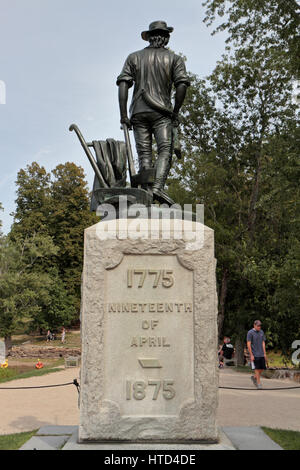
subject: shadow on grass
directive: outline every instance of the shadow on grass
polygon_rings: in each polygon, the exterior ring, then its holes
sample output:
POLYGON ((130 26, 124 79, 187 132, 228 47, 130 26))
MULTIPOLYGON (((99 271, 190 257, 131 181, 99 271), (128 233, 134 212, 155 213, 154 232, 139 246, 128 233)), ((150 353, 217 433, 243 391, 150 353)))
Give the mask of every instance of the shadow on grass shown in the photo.
POLYGON ((19 374, 17 369, 11 369, 7 368, 9 369, 4 369, 0 370, 0 383, 3 383, 19 379, 23 379, 32 377, 37 376, 42 376, 51 373, 60 371, 63 369, 55 368, 46 368, 38 370, 36 369, 31 370, 27 372, 20 373, 19 374))

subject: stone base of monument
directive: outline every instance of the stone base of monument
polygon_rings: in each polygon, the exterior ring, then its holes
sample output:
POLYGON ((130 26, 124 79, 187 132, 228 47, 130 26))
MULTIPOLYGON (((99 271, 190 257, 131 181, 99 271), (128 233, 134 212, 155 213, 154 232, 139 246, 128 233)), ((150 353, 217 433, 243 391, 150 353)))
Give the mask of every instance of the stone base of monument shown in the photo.
POLYGON ((85 230, 85 236, 81 318, 82 348, 79 441, 81 445, 96 442, 105 442, 105 446, 132 446, 136 449, 143 445, 175 446, 216 445, 220 441, 216 418, 218 398, 216 261, 214 255, 214 231, 197 221, 146 219, 124 219, 103 221, 85 230))
POLYGON ((180 451, 207 450, 235 450, 235 447, 223 431, 220 429, 218 444, 192 443, 181 444, 179 443, 132 443, 128 442, 120 443, 100 443, 78 444, 78 426, 56 426, 50 425, 41 427, 36 435, 29 439, 19 450, 90 450, 117 451, 121 450, 132 451, 162 450, 169 451, 173 450, 180 451))
POLYGON ((220 430, 219 434, 218 443, 212 444, 213 443, 197 442, 184 443, 176 442, 169 443, 167 442, 147 442, 143 443, 139 442, 122 442, 82 443, 78 443, 78 432, 75 432, 64 446, 62 450, 91 450, 120 451, 124 450, 129 451, 157 451, 155 450, 164 451, 191 451, 198 450, 196 451, 207 450, 235 450, 235 448, 224 432, 220 430))
POLYGON ((162 451, 180 451, 183 455, 189 451, 200 450, 281 450, 283 449, 268 437, 260 427, 224 427, 219 430, 219 444, 191 443, 182 444, 178 443, 132 443, 128 442, 118 443, 100 443, 78 444, 78 426, 56 426, 50 425, 41 427, 38 432, 19 449, 22 450, 95 450, 112 451, 116 452, 120 450, 127 451, 153 451, 157 450, 162 451))

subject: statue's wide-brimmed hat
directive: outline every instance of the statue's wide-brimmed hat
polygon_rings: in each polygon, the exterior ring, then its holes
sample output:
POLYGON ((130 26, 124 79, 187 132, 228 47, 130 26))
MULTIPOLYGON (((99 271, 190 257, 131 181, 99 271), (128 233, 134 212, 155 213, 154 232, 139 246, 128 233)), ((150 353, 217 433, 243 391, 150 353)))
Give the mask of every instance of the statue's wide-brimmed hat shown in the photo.
POLYGON ((149 30, 147 31, 143 31, 141 34, 142 39, 146 41, 149 39, 149 36, 152 32, 157 31, 164 31, 170 33, 171 33, 175 30, 173 29, 175 28, 167 26, 167 23, 163 21, 153 21, 149 26, 149 30))

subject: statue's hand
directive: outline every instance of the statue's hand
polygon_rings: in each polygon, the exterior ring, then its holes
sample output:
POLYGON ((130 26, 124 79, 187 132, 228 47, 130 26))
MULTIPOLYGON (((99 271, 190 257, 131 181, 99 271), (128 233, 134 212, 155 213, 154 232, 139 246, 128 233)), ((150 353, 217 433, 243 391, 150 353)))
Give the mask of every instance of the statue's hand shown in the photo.
POLYGON ((129 120, 128 116, 121 116, 121 124, 125 124, 128 128, 128 129, 132 129, 132 125, 130 119, 129 120))

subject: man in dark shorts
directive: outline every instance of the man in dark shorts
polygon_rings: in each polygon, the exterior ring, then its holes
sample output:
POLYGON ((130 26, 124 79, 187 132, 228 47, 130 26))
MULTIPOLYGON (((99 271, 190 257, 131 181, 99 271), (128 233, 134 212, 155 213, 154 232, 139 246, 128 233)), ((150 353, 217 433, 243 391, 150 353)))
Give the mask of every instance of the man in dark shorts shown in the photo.
POLYGON ((258 389, 262 389, 261 381, 260 378, 262 373, 266 368, 267 357, 266 355, 265 342, 266 340, 265 335, 261 328, 261 324, 260 320, 256 320, 252 329, 248 331, 247 338, 247 346, 249 351, 252 368, 254 367, 255 371, 255 375, 250 378, 258 389))

